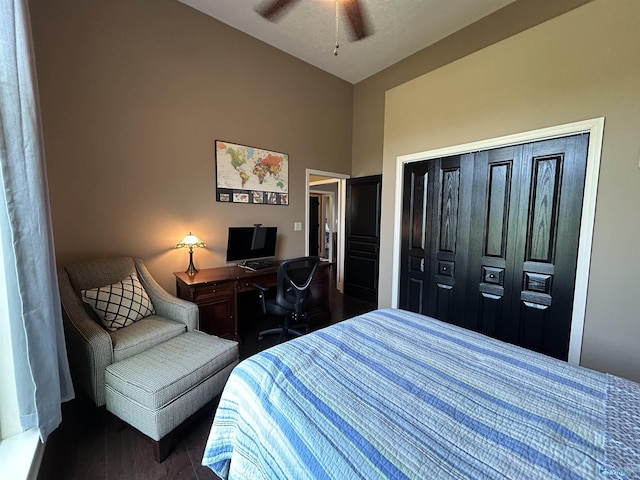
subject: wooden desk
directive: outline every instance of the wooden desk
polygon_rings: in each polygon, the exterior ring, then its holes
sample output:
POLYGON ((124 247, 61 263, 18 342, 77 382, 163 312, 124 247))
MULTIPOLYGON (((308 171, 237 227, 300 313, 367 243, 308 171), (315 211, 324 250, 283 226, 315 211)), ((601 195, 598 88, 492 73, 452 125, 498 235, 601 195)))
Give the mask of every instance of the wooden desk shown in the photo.
MULTIPOLYGON (((222 337, 239 340, 238 325, 238 294, 257 290, 252 284, 257 283, 270 287, 275 287, 277 279, 277 267, 262 270, 254 272, 235 266, 206 269, 202 269, 192 276, 184 272, 175 272, 177 297, 197 303, 199 310, 200 330, 222 337)), ((328 298, 329 292, 329 271, 331 266, 331 262, 321 262, 315 274, 311 284, 310 298, 307 311, 309 316, 308 320, 312 325, 326 319, 331 315, 328 298)), ((259 304, 256 294, 255 305, 259 304)))

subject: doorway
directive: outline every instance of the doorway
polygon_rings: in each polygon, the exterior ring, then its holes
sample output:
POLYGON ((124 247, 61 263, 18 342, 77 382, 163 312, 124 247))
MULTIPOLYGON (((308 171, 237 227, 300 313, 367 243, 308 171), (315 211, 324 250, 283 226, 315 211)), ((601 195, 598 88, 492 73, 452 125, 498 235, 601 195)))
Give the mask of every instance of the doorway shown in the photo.
POLYGON ((346 181, 350 175, 311 169, 306 169, 305 200, 305 255, 314 255, 312 248, 316 250, 321 257, 330 259, 334 266, 332 272, 337 290, 344 293, 344 273, 345 217, 346 181), (313 207, 319 216, 317 222, 312 218, 311 205, 316 203, 317 198, 317 207, 313 207), (318 246, 310 245, 310 237, 313 234, 318 246), (315 226, 310 227, 312 219, 315 226))

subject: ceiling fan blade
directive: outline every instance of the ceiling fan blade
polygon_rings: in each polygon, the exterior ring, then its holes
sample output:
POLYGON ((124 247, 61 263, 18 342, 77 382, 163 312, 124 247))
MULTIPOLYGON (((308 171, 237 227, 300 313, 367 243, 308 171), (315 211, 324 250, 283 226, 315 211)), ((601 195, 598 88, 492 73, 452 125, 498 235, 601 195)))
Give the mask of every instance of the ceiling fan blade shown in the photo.
POLYGON ((269 20, 273 21, 277 21, 279 17, 283 15, 288 9, 298 2, 298 0, 273 0, 269 1, 265 1, 255 9, 260 15, 269 20))
POLYGON ((352 34, 355 40, 359 40, 371 34, 369 23, 366 17, 366 13, 359 0, 344 0, 343 3, 347 16, 351 26, 352 34))

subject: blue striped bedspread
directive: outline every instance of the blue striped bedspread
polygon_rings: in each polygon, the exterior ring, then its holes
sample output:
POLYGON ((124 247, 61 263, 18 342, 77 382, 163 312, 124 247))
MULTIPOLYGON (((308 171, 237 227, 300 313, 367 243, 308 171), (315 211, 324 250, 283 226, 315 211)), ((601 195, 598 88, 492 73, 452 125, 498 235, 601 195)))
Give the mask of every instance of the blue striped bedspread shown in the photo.
POLYGON ((240 480, 279 479, 545 479, 640 479, 640 384, 578 367, 417 314, 387 308, 371 312, 268 349, 240 363, 229 378, 216 413, 202 461, 221 477, 240 480))

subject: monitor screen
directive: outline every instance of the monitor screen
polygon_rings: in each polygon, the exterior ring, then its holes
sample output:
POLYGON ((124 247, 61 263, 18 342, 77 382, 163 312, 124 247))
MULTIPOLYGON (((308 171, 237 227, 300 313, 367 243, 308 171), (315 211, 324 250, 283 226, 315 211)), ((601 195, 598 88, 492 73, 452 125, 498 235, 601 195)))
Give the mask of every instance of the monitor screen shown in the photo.
POLYGON ((226 259, 228 262, 233 261, 274 257, 276 248, 277 227, 269 227, 255 226, 253 227, 229 227, 228 233, 227 254, 226 259))

